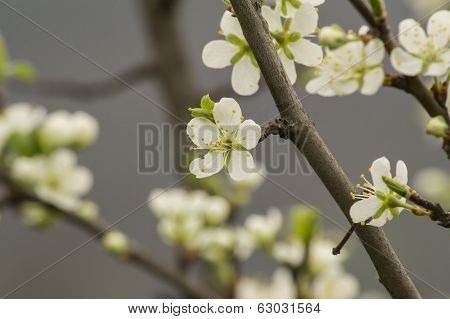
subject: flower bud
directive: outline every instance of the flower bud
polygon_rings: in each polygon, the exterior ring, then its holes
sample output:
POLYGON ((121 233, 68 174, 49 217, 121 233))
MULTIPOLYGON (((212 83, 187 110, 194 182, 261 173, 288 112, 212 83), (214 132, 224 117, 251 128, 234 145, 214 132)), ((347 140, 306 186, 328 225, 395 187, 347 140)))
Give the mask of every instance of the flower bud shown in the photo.
POLYGON ((318 229, 319 217, 318 212, 310 207, 300 205, 295 207, 294 207, 290 214, 291 223, 292 231, 297 238, 306 243, 309 243, 314 236, 318 229))
POLYGON ((392 178, 383 175, 382 179, 383 181, 390 190, 405 198, 409 198, 411 191, 410 193, 410 188, 406 185, 403 184, 392 178))
POLYGON ((77 211, 78 216, 87 221, 93 221, 97 219, 99 214, 99 210, 97 205, 95 202, 86 200, 81 203, 80 206, 77 211))
POLYGON ((99 129, 98 124, 95 118, 88 114, 84 112, 77 112, 72 115, 71 123, 73 127, 74 134, 72 143, 78 147, 85 147, 93 143, 97 138, 99 129))
POLYGON ((426 127, 426 133, 430 135, 432 135, 439 138, 444 138, 448 136, 449 134, 449 126, 445 119, 442 115, 439 115, 428 120, 426 127))
POLYGON ((118 231, 110 231, 103 236, 102 243, 103 247, 109 252, 115 255, 122 256, 126 255, 128 253, 129 249, 129 241, 127 237, 122 233, 118 231))
POLYGON ((319 41, 322 46, 327 46, 331 49, 334 49, 348 42, 347 35, 347 34, 339 25, 335 24, 334 24, 330 26, 326 26, 322 28, 319 34, 319 41))
POLYGON ((18 209, 22 222, 27 225, 34 228, 41 229, 47 228, 53 225, 55 221, 57 216, 55 212, 44 206, 40 204, 34 202, 26 201, 19 205, 18 209))

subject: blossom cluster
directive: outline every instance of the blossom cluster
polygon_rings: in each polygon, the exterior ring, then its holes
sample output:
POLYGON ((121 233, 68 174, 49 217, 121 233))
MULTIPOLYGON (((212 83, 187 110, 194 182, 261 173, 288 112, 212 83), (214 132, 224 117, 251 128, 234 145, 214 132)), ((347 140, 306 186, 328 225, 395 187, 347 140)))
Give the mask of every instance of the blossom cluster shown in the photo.
MULTIPOLYGON (((2 154, 3 165, 10 171, 12 179, 32 192, 41 199, 62 209, 77 211, 84 216, 91 216, 95 209, 94 205, 81 199, 92 187, 93 179, 90 171, 86 168, 78 165, 76 151, 86 147, 94 142, 98 133, 98 125, 95 119, 83 112, 70 113, 63 111, 48 113, 45 108, 24 103, 17 103, 11 105, 3 110, 0 116, 0 147, 2 154)), ((26 223, 39 226, 47 223, 53 214, 49 209, 33 202, 26 202, 19 207, 26 223)))
MULTIPOLYGON (((279 0, 274 10, 265 4, 262 8, 262 13, 268 24, 274 45, 282 61, 289 78, 292 84, 296 82, 297 78, 295 63, 307 66, 317 66, 322 62, 323 54, 321 47, 308 39, 316 32, 318 24, 318 15, 314 5, 319 5, 325 1, 309 0, 302 1, 294 0, 279 0)), ((225 38, 224 40, 215 40, 208 43, 203 49, 202 58, 205 65, 210 68, 221 69, 229 66, 233 66, 231 81, 232 86, 235 92, 241 95, 253 95, 259 88, 259 82, 261 74, 258 64, 244 36, 239 21, 227 10, 223 16, 220 23, 221 33, 225 38)))
POLYGON ((300 206, 293 209, 291 213, 291 230, 282 234, 283 219, 280 211, 273 208, 268 211, 266 215, 251 215, 245 220, 244 227, 250 235, 254 249, 261 249, 267 252, 279 265, 275 271, 270 282, 254 277, 243 277, 238 281, 235 294, 237 298, 262 298, 285 299, 297 298, 300 291, 302 297, 311 298, 355 298, 359 291, 359 284, 355 277, 345 271, 343 265, 345 255, 333 256, 331 252, 336 243, 317 232, 317 211, 308 207, 300 206))

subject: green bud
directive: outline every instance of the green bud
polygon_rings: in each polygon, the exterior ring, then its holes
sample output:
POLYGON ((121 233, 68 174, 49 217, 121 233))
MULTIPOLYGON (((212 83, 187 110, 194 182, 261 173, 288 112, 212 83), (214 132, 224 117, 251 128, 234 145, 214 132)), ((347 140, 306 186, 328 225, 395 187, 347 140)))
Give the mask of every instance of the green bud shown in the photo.
POLYGON ((99 210, 97 205, 95 202, 86 200, 88 201, 81 202, 83 203, 80 206, 77 211, 77 215, 83 219, 87 221, 93 221, 97 220, 99 214, 99 210))
POLYGON ((320 32, 319 35, 319 41, 322 46, 326 46, 332 49, 338 48, 348 42, 349 42, 348 34, 338 25, 337 24, 333 24, 333 25, 323 27, 320 32))
POLYGON ((317 232, 319 224, 319 216, 318 211, 308 206, 299 205, 292 208, 290 215, 290 222, 292 231, 295 236, 299 239, 308 244, 317 232))
POLYGON ((102 244, 105 249, 112 254, 119 256, 124 256, 128 253, 129 249, 129 241, 127 237, 122 233, 118 231, 111 231, 109 232, 108 232, 104 235, 102 240, 102 244))
POLYGON ((201 108, 189 108, 188 111, 190 111, 192 116, 193 117, 202 117, 207 118, 211 120, 215 120, 214 119, 212 111, 201 108))
POLYGON ((372 8, 374 15, 378 18, 385 18, 387 14, 385 3, 385 1, 383 0, 370 0, 370 4, 372 8))
POLYGON ((35 202, 27 201, 20 204, 18 208, 19 215, 22 222, 27 225, 34 228, 39 229, 45 229, 53 226, 58 216, 56 212, 42 205, 35 202))
POLYGON ((449 126, 445 119, 442 115, 440 115, 429 119, 426 125, 426 133, 430 135, 432 135, 439 138, 444 138, 448 136, 449 134, 449 126))
POLYGON ((8 52, 3 38, 0 34, 0 73, 3 73, 3 69, 8 61, 8 52))
POLYGON ((201 102, 201 108, 205 110, 212 111, 214 109, 215 103, 209 96, 210 95, 206 95, 202 97, 201 102))
POLYGON ((383 175, 382 179, 383 181, 390 190, 405 198, 409 198, 410 194, 410 190, 409 186, 403 184, 392 178, 383 175))
POLYGON ((23 133, 15 133, 10 136, 8 143, 9 147, 15 151, 18 155, 26 156, 30 156, 34 155, 40 151, 40 147, 37 138, 36 134, 31 133, 27 134, 23 133))

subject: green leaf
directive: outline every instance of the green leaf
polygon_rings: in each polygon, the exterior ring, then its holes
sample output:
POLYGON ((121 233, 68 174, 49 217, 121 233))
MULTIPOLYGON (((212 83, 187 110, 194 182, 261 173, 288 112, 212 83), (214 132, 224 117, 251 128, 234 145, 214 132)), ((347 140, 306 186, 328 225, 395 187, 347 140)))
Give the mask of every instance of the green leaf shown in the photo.
POLYGON ((214 119, 212 111, 200 108, 189 108, 188 111, 190 111, 192 116, 193 117, 202 117, 207 118, 211 120, 215 120, 214 119))
POLYGON ((202 97, 201 102, 201 107, 202 109, 212 111, 214 109, 215 103, 210 97, 209 95, 206 95, 202 97))
POLYGON ((3 38, 0 34, 0 70, 3 69, 5 64, 7 63, 8 59, 8 54, 7 49, 3 38))
POLYGON ((292 231, 295 236, 306 243, 309 243, 316 233, 318 229, 319 221, 319 215, 317 210, 313 208, 304 205, 300 205, 294 207, 291 211, 290 215, 292 231))
POLYGON ((30 81, 34 79, 36 75, 36 71, 32 64, 30 62, 24 61, 16 61, 18 62, 13 62, 8 68, 8 72, 7 76, 15 77, 16 78, 25 81, 30 81))

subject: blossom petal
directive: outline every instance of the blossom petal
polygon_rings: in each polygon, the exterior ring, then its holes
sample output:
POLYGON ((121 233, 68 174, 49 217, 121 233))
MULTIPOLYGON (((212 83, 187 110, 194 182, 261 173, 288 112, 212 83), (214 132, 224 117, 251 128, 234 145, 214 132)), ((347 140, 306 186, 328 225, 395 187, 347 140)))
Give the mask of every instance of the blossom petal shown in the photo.
POLYGON ((248 96, 253 94, 257 92, 259 88, 259 82, 261 74, 259 68, 254 65, 251 60, 248 56, 244 56, 239 62, 234 65, 232 73, 232 86, 234 91, 239 94, 244 96, 248 96))
POLYGON ((208 177, 217 173, 221 170, 224 166, 225 161, 223 152, 210 152, 202 158, 198 158, 194 160, 190 163, 189 170, 193 174, 198 178, 203 178, 208 177))
POLYGON ((447 71, 448 67, 448 63, 444 62, 437 62, 435 63, 431 63, 427 68, 424 74, 426 76, 440 76, 444 75, 447 71))
POLYGON ((219 69, 224 68, 231 65, 231 60, 234 55, 240 50, 237 46, 231 44, 226 41, 222 40, 215 40, 208 43, 204 48, 202 54, 202 58, 203 62, 206 66, 210 68, 219 69))
POLYGON ((426 45, 427 41, 427 37, 423 29, 418 22, 413 19, 406 19, 401 22, 399 26, 399 40, 401 44, 407 51, 411 53, 418 54, 422 48, 426 45))
POLYGON ((380 88, 383 84, 384 78, 384 72, 382 68, 376 68, 372 70, 371 70, 365 74, 363 80, 363 84, 361 88, 361 93, 364 95, 374 95, 380 88))
POLYGON ((406 185, 408 182, 408 173, 406 164, 403 161, 399 160, 396 165, 396 175, 395 179, 399 182, 406 185))
POLYGON ((284 53, 282 50, 279 52, 279 56, 284 68, 291 83, 292 84, 294 84, 296 82, 297 78, 297 74, 295 65, 294 60, 290 60, 284 53))
POLYGON ((216 142, 219 138, 219 130, 217 126, 210 120, 205 118, 197 117, 189 122, 187 126, 187 133, 189 137, 195 145, 201 149, 205 149, 210 148, 210 144, 216 142))
POLYGON ((261 11, 262 15, 267 22, 269 27, 270 32, 275 32, 283 29, 282 25, 281 20, 280 12, 272 9, 268 6, 267 5, 263 5, 261 9, 261 11))
POLYGON ((418 75, 422 70, 423 64, 422 60, 414 57, 402 49, 400 48, 395 48, 392 52, 390 57, 392 66, 399 72, 405 75, 412 76, 418 75))
POLYGON ((318 45, 308 40, 302 38, 295 42, 289 44, 289 47, 294 55, 295 62, 302 64, 306 66, 319 66, 323 59, 323 53, 322 48, 318 45))
POLYGON ((389 190, 385 183, 383 182, 382 177, 384 176, 391 177, 391 168, 389 160, 385 157, 381 157, 373 162, 370 171, 375 189, 383 192, 387 192, 389 190))
POLYGON ((341 96, 350 95, 354 93, 358 90, 359 86, 359 84, 357 80, 344 80, 340 81, 338 77, 338 80, 334 81, 330 84, 332 88, 336 93, 336 94, 341 96))
POLYGON ((309 3, 313 5, 314 6, 318 6, 324 3, 326 1, 324 0, 305 0, 303 2, 305 3, 309 3))
POLYGON ((292 23, 290 29, 291 32, 299 32, 302 36, 306 36, 315 32, 318 24, 319 17, 317 12, 315 8, 309 3, 303 3, 296 13, 292 20, 292 23))
POLYGON ((442 10, 433 14, 428 21, 427 30, 428 35, 431 37, 436 48, 440 49, 446 46, 450 38, 450 11, 446 10, 442 10))
POLYGON ((230 159, 228 170, 230 177, 234 180, 239 181, 243 180, 247 178, 254 172, 255 168, 253 157, 250 152, 246 151, 238 151, 234 150, 231 152, 230 159))
POLYGON ((382 205, 382 202, 375 196, 374 196, 358 201, 353 204, 350 209, 350 215, 354 223, 360 223, 365 221, 371 217, 373 217, 377 211, 382 205))
POLYGON ((384 56, 385 52, 384 45, 382 41, 378 39, 373 39, 365 46, 365 50, 366 56, 365 61, 366 65, 371 66, 378 65, 382 63, 384 56))
POLYGON ((291 5, 291 3, 287 1, 286 4, 286 14, 283 13, 282 8, 282 0, 277 0, 277 4, 275 8, 275 10, 280 12, 281 16, 282 16, 285 18, 292 18, 296 13, 298 9, 291 5))
POLYGON ((389 214, 392 217, 392 215, 387 209, 379 218, 375 219, 374 218, 371 222, 367 223, 367 225, 375 227, 381 227, 385 225, 388 221, 392 219, 392 218, 389 218, 389 214))
POLYGON ((330 82, 331 78, 326 76, 319 76, 309 81, 306 86, 306 91, 310 94, 318 94, 324 97, 331 97, 336 95, 335 91, 334 91, 330 85, 330 82))
POLYGON ((261 127, 252 120, 245 120, 239 127, 238 132, 236 136, 236 142, 244 147, 249 150, 257 146, 258 142, 261 137, 261 127))
POLYGON ((329 51, 331 54, 339 59, 340 63, 346 66, 354 68, 358 64, 363 62, 364 56, 363 57, 364 51, 364 43, 361 41, 352 41, 334 50, 329 51))
POLYGON ((241 122, 242 112, 240 107, 238 103, 234 99, 230 98, 222 98, 219 102, 215 104, 213 113, 215 121, 218 127, 227 135, 231 136, 238 129, 241 122))
POLYGON ((244 35, 243 34, 242 29, 237 18, 232 16, 232 13, 227 10, 226 9, 220 23, 220 27, 224 34, 227 35, 232 34, 242 39, 244 39, 244 35))

